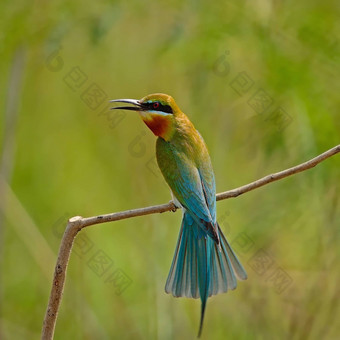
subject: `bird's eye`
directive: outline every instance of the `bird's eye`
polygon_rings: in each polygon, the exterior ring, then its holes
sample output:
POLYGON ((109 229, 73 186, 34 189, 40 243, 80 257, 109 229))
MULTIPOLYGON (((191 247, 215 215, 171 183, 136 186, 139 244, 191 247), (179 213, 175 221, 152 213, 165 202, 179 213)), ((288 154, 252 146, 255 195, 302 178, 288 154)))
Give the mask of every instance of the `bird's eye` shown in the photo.
POLYGON ((153 108, 156 109, 158 109, 160 105, 159 102, 154 102, 153 104, 153 108))

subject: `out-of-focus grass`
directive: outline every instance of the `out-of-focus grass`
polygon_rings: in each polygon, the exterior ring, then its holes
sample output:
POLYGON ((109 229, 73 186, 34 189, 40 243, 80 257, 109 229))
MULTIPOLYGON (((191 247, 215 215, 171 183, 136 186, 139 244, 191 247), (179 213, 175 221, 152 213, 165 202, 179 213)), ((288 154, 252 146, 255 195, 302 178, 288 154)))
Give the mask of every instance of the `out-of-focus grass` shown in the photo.
MULTIPOLYGON (((18 119, 14 135, 15 147, 10 186, 19 202, 5 205, 7 198, 3 190, 4 221, 1 244, 1 311, 0 338, 5 339, 38 338, 50 290, 53 268, 39 239, 43 237, 53 252, 57 253, 65 216, 79 215, 88 216, 167 202, 171 197, 154 163, 154 138, 136 115, 131 112, 121 119, 101 113, 109 98, 139 98, 151 92, 163 92, 171 94, 201 132, 209 147, 215 170, 218 191, 223 191, 306 160, 339 143, 340 130, 339 95, 340 14, 338 6, 332 1, 272 2, 268 1, 199 3, 174 1, 166 3, 64 1, 32 4, 18 1, 0 3, 0 55, 0 102, 5 113, 13 57, 19 50, 24 56, 22 90, 17 89, 18 119), (93 82, 106 93, 105 102, 95 109, 89 108, 80 97, 93 82), (251 106, 251 98, 260 88, 271 98, 272 104, 265 113, 257 113, 251 106), (73 68, 78 68, 87 76, 86 82, 73 91, 64 83, 73 68), (240 97, 230 85, 242 71, 254 85, 240 97), (290 124, 282 130, 271 113, 280 106, 291 118, 290 124), (8 217, 21 213, 18 226, 8 217), (32 247, 41 254, 42 260, 36 261, 32 247), (59 49, 59 59, 50 58, 59 49)), ((234 199, 218 203, 218 213, 223 228, 248 271, 249 279, 232 292, 209 299, 203 338, 260 339, 334 339, 340 337, 339 318, 339 222, 340 218, 339 185, 340 157, 335 156, 314 169, 234 199), (279 295, 277 276, 272 275, 283 269, 291 283, 279 295), (261 274, 256 254, 264 254, 272 266, 261 274), (242 248, 242 240, 248 240, 249 248, 242 248)), ((84 231, 69 265, 66 286, 56 330, 56 339, 151 339, 192 338, 196 336, 199 318, 199 301, 167 297, 163 288, 173 254, 180 225, 181 213, 138 218, 90 228, 84 231), (116 286, 107 283, 107 278, 120 268, 132 283, 119 295, 116 286), (112 264, 100 277, 93 270, 93 256, 100 250, 112 264), (81 255, 81 244, 92 246, 81 255)), ((5 118, 1 115, 1 137, 5 136, 5 118)))

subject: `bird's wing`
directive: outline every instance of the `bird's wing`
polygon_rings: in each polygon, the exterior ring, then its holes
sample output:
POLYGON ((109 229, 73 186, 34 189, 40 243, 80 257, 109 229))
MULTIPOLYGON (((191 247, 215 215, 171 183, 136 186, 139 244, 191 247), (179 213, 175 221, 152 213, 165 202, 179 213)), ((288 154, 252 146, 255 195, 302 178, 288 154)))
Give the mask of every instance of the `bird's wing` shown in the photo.
POLYGON ((211 191, 215 195, 214 189, 211 190, 211 183, 207 184, 210 179, 205 175, 208 170, 202 167, 202 171, 182 152, 177 151, 171 144, 159 138, 157 144, 157 158, 158 164, 165 179, 177 199, 181 204, 203 229, 207 233, 215 240, 218 241, 215 223, 215 206, 211 198, 211 191), (209 208, 214 208, 211 212, 209 208))
POLYGON ((207 155, 204 160, 198 167, 198 171, 199 173, 203 191, 206 202, 206 203, 211 214, 212 218, 213 221, 216 222, 216 200, 215 181, 214 174, 211 163, 209 155, 207 155))

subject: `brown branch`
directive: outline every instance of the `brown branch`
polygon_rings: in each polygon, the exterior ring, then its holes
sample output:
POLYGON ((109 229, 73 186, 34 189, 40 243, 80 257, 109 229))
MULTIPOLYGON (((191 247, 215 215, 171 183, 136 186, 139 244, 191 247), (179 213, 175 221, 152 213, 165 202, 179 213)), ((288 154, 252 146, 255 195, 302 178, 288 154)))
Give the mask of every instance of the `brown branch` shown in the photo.
MULTIPOLYGON (((43 324, 42 335, 42 340, 49 340, 53 339, 56 322, 63 291, 66 276, 66 272, 74 240, 78 232, 85 227, 92 225, 120 220, 140 216, 171 211, 175 211, 178 209, 171 200, 169 203, 160 205, 137 209, 85 218, 78 216, 70 218, 61 242, 57 261, 55 269, 52 287, 48 306, 43 324)), ((312 168, 326 159, 340 152, 340 144, 333 148, 308 161, 296 166, 264 177, 258 180, 238 188, 217 194, 216 199, 217 201, 236 197, 260 187, 273 182, 292 175, 312 168)))
POLYGON ((216 195, 216 201, 232 198, 238 197, 240 195, 273 182, 284 178, 304 171, 310 169, 314 167, 326 159, 340 152, 340 144, 310 160, 293 167, 287 169, 273 174, 268 175, 258 180, 238 188, 221 193, 216 195))

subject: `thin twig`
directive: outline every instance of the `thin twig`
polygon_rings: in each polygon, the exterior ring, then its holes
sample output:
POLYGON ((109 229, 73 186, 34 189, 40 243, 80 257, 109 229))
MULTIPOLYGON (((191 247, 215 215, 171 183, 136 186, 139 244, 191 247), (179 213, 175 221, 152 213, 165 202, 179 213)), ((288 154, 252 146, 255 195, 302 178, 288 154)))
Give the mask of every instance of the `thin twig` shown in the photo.
POLYGON ((293 167, 287 169, 273 174, 268 175, 258 180, 238 188, 221 193, 216 195, 216 201, 237 197, 245 193, 273 182, 284 178, 304 171, 312 168, 326 159, 340 152, 340 144, 323 153, 314 158, 310 160, 293 167))
MULTIPOLYGON (((49 340, 53 339, 56 322, 65 282, 67 267, 69 260, 73 243, 76 236, 79 231, 87 226, 114 221, 146 215, 171 211, 175 211, 178 209, 171 200, 170 202, 165 204, 143 208, 108 214, 85 218, 78 216, 70 218, 61 242, 59 253, 55 269, 52 287, 48 306, 43 324, 42 335, 42 340, 49 340)), ((217 201, 236 197, 260 187, 273 182, 292 175, 312 168, 326 159, 340 152, 340 144, 308 161, 296 166, 264 177, 258 180, 238 188, 217 194, 216 199, 217 201)))

